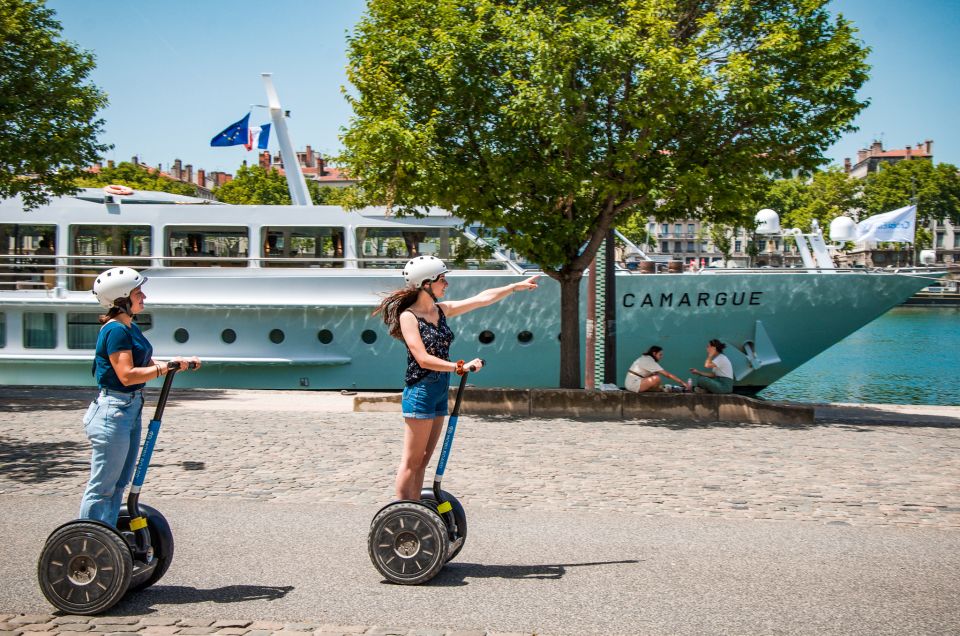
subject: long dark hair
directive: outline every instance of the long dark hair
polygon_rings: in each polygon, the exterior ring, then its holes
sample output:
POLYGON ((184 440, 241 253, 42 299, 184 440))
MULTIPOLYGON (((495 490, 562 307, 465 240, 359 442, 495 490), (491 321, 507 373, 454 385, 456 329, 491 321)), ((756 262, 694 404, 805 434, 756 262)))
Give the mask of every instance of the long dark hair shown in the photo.
POLYGON ((657 353, 661 351, 662 351, 662 347, 654 345, 649 348, 643 355, 652 357, 657 353))
POLYGON ((718 353, 722 353, 726 346, 726 345, 717 339, 711 339, 708 344, 716 349, 718 353))
POLYGON ((378 307, 372 312, 372 316, 380 314, 388 329, 389 334, 398 340, 403 340, 399 319, 401 314, 414 304, 417 299, 420 289, 405 287, 388 294, 384 297, 378 307))

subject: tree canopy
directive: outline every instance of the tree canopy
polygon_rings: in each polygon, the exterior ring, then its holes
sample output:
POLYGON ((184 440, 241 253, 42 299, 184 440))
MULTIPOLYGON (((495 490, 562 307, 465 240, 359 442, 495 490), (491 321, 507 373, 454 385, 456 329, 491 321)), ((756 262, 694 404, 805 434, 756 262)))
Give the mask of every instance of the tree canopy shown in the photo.
MULTIPOLYGON (((271 169, 267 170, 258 165, 253 166, 242 165, 232 180, 217 189, 214 194, 219 201, 232 204, 265 205, 291 205, 291 199, 286 179, 278 170, 271 169)), ((307 187, 314 205, 346 205, 353 195, 354 187, 340 188, 319 185, 316 181, 307 180, 307 187)))
POLYGON ((20 195, 27 210, 45 203, 53 196, 75 191, 74 181, 86 167, 94 163, 110 147, 97 142, 97 136, 102 132, 103 120, 96 115, 107 103, 106 95, 86 80, 95 66, 93 55, 61 39, 61 25, 55 20, 53 11, 33 0, 0 0, 0 122, 0 199, 20 195))
POLYGON ((579 281, 610 227, 639 210, 668 216, 680 209, 718 218, 738 210, 745 192, 754 192, 769 174, 783 175, 796 168, 811 170, 823 162, 822 152, 845 131, 864 105, 855 94, 866 78, 866 53, 849 22, 826 11, 826 0, 700 0, 373 0, 349 40, 348 76, 356 92, 346 95, 355 113, 344 135, 344 160, 370 200, 383 200, 403 214, 436 204, 499 234, 499 241, 537 263, 561 285, 561 387, 580 386, 579 281))
POLYGON ((869 176, 864 187, 863 207, 870 215, 890 211, 916 202, 918 209, 918 222, 935 220, 940 221, 948 220, 955 224, 960 224, 960 175, 956 166, 946 163, 933 164, 930 160, 916 159, 883 166, 880 171, 869 176))
POLYGON ((805 232, 810 232, 812 220, 816 220, 821 228, 826 229, 832 220, 859 208, 862 204, 863 180, 850 178, 841 168, 832 167, 827 170, 815 172, 810 178, 798 177, 772 182, 763 203, 764 207, 772 208, 780 214, 782 226, 788 228, 798 228, 805 232))
POLYGON ((87 187, 100 187, 113 184, 120 185, 125 185, 135 190, 161 191, 191 196, 196 196, 197 190, 194 185, 162 176, 158 171, 152 171, 131 162, 122 162, 114 166, 102 167, 98 172, 89 172, 78 178, 75 182, 76 186, 87 187))

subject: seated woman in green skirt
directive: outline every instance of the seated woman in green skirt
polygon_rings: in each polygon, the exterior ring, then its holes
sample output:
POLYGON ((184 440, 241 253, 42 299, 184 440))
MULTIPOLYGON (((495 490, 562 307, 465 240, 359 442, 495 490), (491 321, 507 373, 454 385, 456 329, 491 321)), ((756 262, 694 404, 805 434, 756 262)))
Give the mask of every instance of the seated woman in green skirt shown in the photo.
POLYGON ((706 372, 695 368, 689 369, 694 376, 687 390, 698 388, 706 392, 718 394, 727 394, 732 393, 734 380, 732 364, 728 358, 722 353, 726 345, 717 339, 711 339, 707 345, 707 357, 705 362, 706 372))

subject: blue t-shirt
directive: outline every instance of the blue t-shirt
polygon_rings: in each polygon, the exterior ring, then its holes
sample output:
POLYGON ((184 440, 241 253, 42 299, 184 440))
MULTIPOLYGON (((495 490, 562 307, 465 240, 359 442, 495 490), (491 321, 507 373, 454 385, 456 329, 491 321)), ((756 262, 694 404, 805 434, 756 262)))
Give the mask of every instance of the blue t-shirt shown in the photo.
POLYGON ((134 322, 129 328, 117 320, 106 324, 100 330, 97 343, 93 369, 96 380, 99 387, 124 392, 132 392, 143 388, 146 384, 137 384, 125 386, 121 383, 110 361, 109 356, 119 351, 130 350, 132 354, 134 367, 149 366, 153 351, 152 346, 134 322))

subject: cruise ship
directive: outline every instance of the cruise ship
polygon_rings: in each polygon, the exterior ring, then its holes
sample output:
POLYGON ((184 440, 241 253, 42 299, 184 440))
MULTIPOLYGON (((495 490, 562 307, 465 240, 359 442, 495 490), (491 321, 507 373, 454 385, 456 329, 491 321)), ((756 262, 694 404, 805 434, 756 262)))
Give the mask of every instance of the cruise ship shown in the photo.
MULTIPOLYGON (((481 234, 444 210, 432 210, 423 218, 389 216, 382 207, 351 211, 333 206, 235 206, 164 193, 85 189, 27 213, 16 198, 0 202, 0 382, 7 385, 92 386, 91 363, 102 311, 90 291, 95 274, 113 265, 136 267, 148 277, 146 311, 137 318, 159 357, 197 354, 205 363, 202 371, 179 379, 180 386, 273 389, 399 389, 403 384, 406 350, 371 313, 383 294, 402 285, 401 267, 412 254, 433 254, 448 262, 449 298, 460 298, 526 278, 535 271, 477 237, 481 234)), ((664 367, 682 377, 703 364, 706 342, 715 337, 725 342, 735 369, 737 391, 757 392, 927 286, 944 272, 928 268, 888 270, 835 269, 817 229, 798 238, 807 267, 800 269, 717 269, 662 272, 633 245, 634 263, 618 265, 615 276, 617 381, 622 382, 629 364, 652 344, 665 348, 664 367)), ((451 352, 453 359, 483 357, 491 365, 470 379, 480 387, 557 388, 560 356, 559 285, 544 275, 539 288, 450 321, 456 335, 451 352)), ((586 277, 582 291, 581 324, 586 324, 586 277)))

